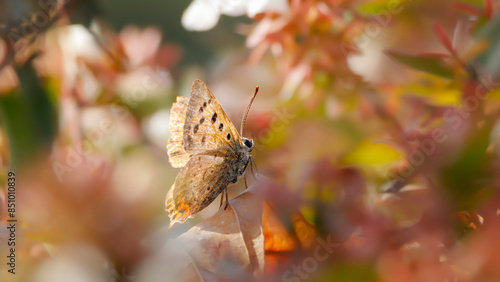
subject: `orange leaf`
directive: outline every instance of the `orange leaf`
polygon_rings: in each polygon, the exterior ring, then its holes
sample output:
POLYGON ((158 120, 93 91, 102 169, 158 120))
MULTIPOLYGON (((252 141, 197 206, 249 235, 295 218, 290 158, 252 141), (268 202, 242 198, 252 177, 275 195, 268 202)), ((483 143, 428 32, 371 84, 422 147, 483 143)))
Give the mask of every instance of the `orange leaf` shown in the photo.
POLYGON ((273 210, 264 202, 263 217, 262 221, 265 239, 265 250, 277 252, 286 251, 291 251, 296 249, 299 247, 299 243, 302 248, 306 248, 310 247, 316 237, 316 232, 314 226, 309 223, 298 211, 294 214, 290 221, 292 224, 295 236, 290 233, 291 228, 287 228, 278 218, 273 210))
POLYGON ((278 252, 283 251, 291 251, 297 248, 297 240, 289 232, 277 217, 267 203, 264 203, 263 212, 262 225, 265 238, 265 250, 278 252))

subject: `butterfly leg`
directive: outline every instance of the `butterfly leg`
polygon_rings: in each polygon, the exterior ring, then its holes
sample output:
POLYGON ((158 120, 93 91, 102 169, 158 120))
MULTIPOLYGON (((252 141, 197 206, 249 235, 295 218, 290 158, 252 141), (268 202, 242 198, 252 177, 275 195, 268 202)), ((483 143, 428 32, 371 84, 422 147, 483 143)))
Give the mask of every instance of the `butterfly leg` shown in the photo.
POLYGON ((219 209, 220 209, 223 203, 224 195, 225 190, 222 190, 221 197, 221 199, 219 209))
POLYGON ((244 181, 246 189, 248 189, 247 180, 246 179, 246 175, 244 175, 244 181))
POLYGON ((226 204, 224 208, 224 210, 226 210, 228 206, 228 195, 227 186, 225 190, 226 200, 226 204))
POLYGON ((250 155, 250 160, 251 164, 250 166, 251 172, 254 178, 254 179, 258 179, 255 174, 253 170, 253 167, 254 165, 258 175, 259 174, 260 174, 256 165, 254 158, 251 156, 250 155))

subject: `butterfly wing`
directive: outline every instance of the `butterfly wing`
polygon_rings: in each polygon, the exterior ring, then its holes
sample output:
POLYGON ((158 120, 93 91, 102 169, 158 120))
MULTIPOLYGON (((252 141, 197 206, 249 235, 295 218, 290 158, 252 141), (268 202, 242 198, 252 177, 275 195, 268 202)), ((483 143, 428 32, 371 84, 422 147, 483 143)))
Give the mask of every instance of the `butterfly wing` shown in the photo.
POLYGON ((176 222, 183 222, 189 217, 195 214, 210 204, 227 186, 238 175, 235 170, 241 162, 239 153, 243 144, 240 136, 229 118, 206 85, 201 80, 194 80, 192 87, 190 99, 179 97, 173 106, 171 116, 171 129, 172 136, 167 147, 172 165, 176 167, 182 167, 167 195, 166 202, 166 209, 171 219, 171 225, 176 222))
POLYGON ((232 149, 235 152, 242 143, 241 138, 238 133, 233 124, 212 93, 206 85, 200 80, 195 80, 192 86, 191 95, 187 108, 183 131, 184 132, 183 139, 185 151, 192 155, 206 152, 208 150, 215 150, 219 149, 226 150, 232 149))
POLYGON ((171 220, 170 226, 176 222, 181 223, 207 206, 226 188, 229 183, 227 175, 228 167, 232 166, 228 162, 228 158, 224 156, 204 155, 197 155, 192 157, 180 171, 176 178, 175 182, 170 189, 167 195, 165 206, 171 220))
POLYGON ((183 139, 184 135, 184 124, 186 117, 186 112, 188 108, 189 98, 179 96, 177 98, 177 102, 173 104, 171 111, 170 118, 170 127, 171 137, 168 142, 167 146, 167 150, 169 157, 170 162, 173 167, 182 167, 189 161, 190 155, 185 151, 183 139))

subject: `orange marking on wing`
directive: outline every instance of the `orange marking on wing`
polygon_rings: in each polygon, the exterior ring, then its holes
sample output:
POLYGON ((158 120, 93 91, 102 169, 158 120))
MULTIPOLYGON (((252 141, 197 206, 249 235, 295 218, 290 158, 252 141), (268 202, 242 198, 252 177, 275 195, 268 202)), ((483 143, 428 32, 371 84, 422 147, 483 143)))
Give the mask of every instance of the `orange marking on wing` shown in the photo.
MULTIPOLYGON (((169 229, 175 222, 179 222, 181 223, 185 221, 191 214, 189 207, 183 200, 179 200, 179 208, 175 211, 173 212, 171 217, 171 221, 169 225, 169 229), (179 212, 182 210, 184 210, 183 214, 179 212)), ((180 194, 179 197, 181 196, 180 194)))

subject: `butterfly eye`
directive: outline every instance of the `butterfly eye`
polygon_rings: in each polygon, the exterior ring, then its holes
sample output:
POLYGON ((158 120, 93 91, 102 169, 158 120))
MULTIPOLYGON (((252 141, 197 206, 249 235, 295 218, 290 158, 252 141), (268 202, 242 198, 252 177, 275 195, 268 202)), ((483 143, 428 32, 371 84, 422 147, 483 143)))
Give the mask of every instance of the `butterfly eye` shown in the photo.
POLYGON ((245 138, 243 140, 244 145, 249 149, 250 152, 251 150, 252 149, 254 144, 253 145, 253 140, 245 138))

